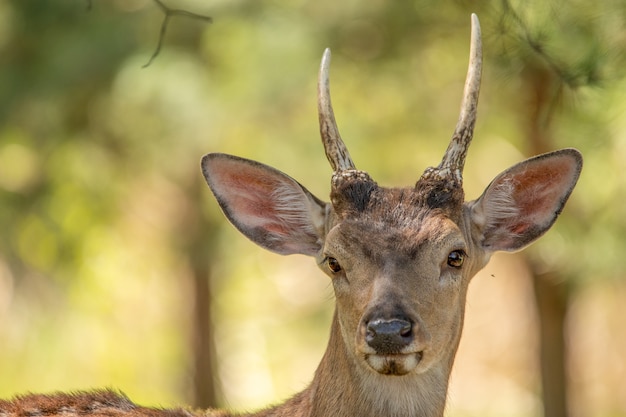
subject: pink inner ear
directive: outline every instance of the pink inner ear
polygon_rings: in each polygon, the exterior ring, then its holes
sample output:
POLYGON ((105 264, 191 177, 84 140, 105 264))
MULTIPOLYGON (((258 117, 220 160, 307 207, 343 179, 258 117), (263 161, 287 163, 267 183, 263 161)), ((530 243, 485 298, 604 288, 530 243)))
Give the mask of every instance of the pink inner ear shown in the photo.
POLYGON ((491 251, 502 250, 508 251, 519 250, 538 238, 554 223, 578 178, 582 162, 580 154, 570 148, 532 158, 514 166, 501 174, 493 181, 479 200, 476 220, 479 225, 484 225, 483 234, 483 245, 491 251))
POLYGON ((529 223, 514 223, 510 228, 510 232, 511 232, 516 235, 520 235, 527 231, 530 228, 531 224, 529 223))
POLYGON ((236 211, 241 222, 254 227, 262 226, 268 231, 282 234, 286 232, 285 228, 275 210, 276 203, 274 197, 275 190, 281 186, 281 181, 267 175, 267 173, 253 166, 237 164, 236 169, 215 170, 215 187, 218 194, 227 197, 229 207, 236 211))
POLYGON ((275 169, 253 161, 221 154, 210 154, 203 162, 204 174, 222 209, 233 225, 250 239, 265 248, 283 254, 297 253, 315 255, 319 249, 318 223, 323 216, 323 203, 320 202, 298 183, 290 177, 275 169))
MULTIPOLYGON (((514 182, 514 199, 517 203, 520 211, 520 219, 530 219, 539 224, 543 223, 546 216, 551 218, 555 215, 555 211, 563 197, 563 190, 568 188, 573 174, 573 166, 569 158, 562 157, 560 158, 553 158, 543 163, 534 164, 527 166, 526 170, 516 175, 514 182)), ((515 233, 522 233, 531 225, 519 223, 516 227, 515 233)))

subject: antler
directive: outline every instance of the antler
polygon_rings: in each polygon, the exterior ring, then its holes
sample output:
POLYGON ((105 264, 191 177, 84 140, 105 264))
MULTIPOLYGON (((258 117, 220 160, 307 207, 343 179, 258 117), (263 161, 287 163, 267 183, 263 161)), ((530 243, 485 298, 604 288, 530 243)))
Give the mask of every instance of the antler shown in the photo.
POLYGON ((320 132, 327 157, 335 173, 347 170, 354 170, 355 166, 344 143, 341 138, 337 127, 330 98, 329 83, 329 68, 331 55, 330 51, 327 47, 323 55, 320 68, 318 82, 318 108, 320 128, 320 132))
POLYGON ((462 173, 468 148, 473 136, 473 131, 476 119, 478 99, 480 87, 482 66, 482 49, 480 24, 476 14, 471 14, 471 38, 470 57, 459 118, 450 143, 438 168, 438 174, 442 177, 451 177, 458 181, 462 181, 462 173))

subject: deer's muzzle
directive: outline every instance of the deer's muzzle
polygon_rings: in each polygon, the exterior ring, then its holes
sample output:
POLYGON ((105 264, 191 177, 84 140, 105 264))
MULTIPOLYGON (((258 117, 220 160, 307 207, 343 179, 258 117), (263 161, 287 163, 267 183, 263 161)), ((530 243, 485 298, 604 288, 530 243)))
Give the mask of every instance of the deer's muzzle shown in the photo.
POLYGON ((365 340, 368 345, 375 350, 377 354, 385 355, 390 354, 398 354, 412 342, 413 338, 412 324, 408 320, 394 319, 391 320, 377 319, 367 323, 365 340))
POLYGON ((388 375, 404 375, 416 371, 422 360, 424 353, 425 341, 420 332, 420 327, 417 320, 410 319, 408 315, 402 313, 396 309, 393 314, 377 315, 369 318, 366 314, 362 320, 358 345, 365 361, 372 369, 381 374, 388 375))

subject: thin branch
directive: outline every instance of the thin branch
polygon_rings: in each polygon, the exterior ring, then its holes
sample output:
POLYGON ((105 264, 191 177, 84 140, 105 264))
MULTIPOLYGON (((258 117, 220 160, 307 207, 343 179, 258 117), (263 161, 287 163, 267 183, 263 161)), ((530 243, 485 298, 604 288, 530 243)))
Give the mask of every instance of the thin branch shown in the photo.
POLYGON ((529 28, 510 3, 509 0, 502 0, 506 15, 507 12, 512 18, 522 33, 522 37, 525 42, 536 55, 542 59, 564 84, 573 89, 579 86, 580 83, 576 80, 574 76, 556 62, 556 60, 546 52, 542 44, 531 35, 529 28))
POLYGON ((173 9, 164 4, 161 0, 153 0, 162 11, 164 14, 164 18, 161 27, 157 45, 152 55, 147 63, 142 68, 148 67, 160 53, 171 16, 181 16, 198 20, 204 21, 208 23, 212 23, 212 18, 208 16, 198 14, 184 10, 178 9, 173 9))

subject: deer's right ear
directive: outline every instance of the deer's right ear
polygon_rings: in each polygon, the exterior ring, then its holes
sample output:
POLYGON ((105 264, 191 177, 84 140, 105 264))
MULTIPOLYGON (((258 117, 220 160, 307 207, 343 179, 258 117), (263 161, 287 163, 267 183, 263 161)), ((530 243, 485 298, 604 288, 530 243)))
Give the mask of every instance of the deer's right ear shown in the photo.
POLYGON ((326 204, 314 196, 296 181, 282 172, 257 162, 225 154, 214 153, 204 156, 201 163, 204 176, 223 211, 232 224, 248 238, 264 248, 284 255, 297 253, 314 256, 322 249, 326 211, 326 204))
POLYGON ((488 252, 500 251, 516 251, 533 242, 551 227, 562 210, 579 177, 582 167, 582 157, 576 149, 562 149, 562 150, 534 157, 513 166, 496 177, 477 201, 469 203, 471 208, 470 214, 476 241, 488 252))

